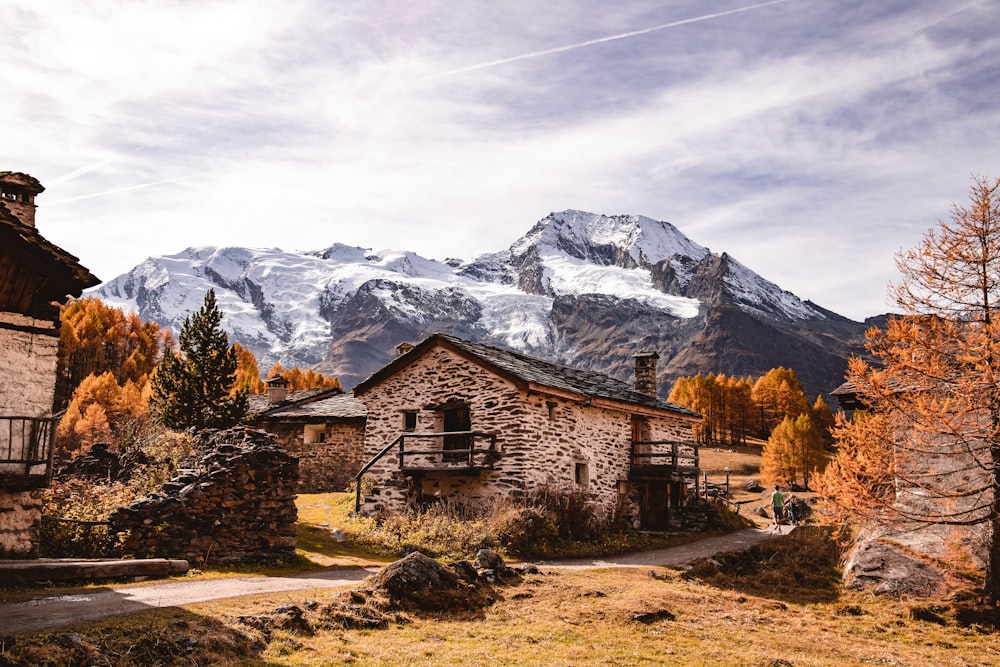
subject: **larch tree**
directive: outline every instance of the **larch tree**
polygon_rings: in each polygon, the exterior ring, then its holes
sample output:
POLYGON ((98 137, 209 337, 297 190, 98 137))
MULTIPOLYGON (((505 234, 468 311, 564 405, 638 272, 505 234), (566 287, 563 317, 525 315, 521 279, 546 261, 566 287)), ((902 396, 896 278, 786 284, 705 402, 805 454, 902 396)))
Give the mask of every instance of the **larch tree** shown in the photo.
POLYGON ((222 316, 217 306, 214 290, 209 290, 205 295, 202 308, 185 319, 178 339, 180 352, 166 354, 152 380, 151 408, 161 423, 169 428, 180 429, 229 428, 246 419, 248 411, 247 390, 237 391, 233 396, 231 389, 236 380, 238 362, 236 351, 229 345, 227 335, 221 327, 222 316))
POLYGON ((236 379, 231 389, 231 394, 234 395, 242 390, 249 394, 259 394, 265 392, 265 384, 261 378, 257 361, 251 350, 237 342, 232 345, 237 359, 236 379))
POLYGON ((786 417, 796 417, 801 414, 808 414, 809 408, 808 401, 797 376, 793 370, 782 367, 772 369, 758 379, 753 386, 752 396, 760 412, 761 435, 765 436, 780 422, 786 417))
POLYGON ((169 346, 171 338, 169 332, 165 332, 154 322, 143 322, 135 312, 126 315, 121 309, 107 305, 95 296, 71 301, 60 309, 61 325, 57 369, 56 406, 61 409, 67 405, 74 391, 87 376, 111 372, 122 387, 130 380, 142 386, 159 363, 162 351, 169 346))
POLYGON ((324 388, 335 388, 344 391, 338 377, 332 376, 326 376, 311 369, 303 371, 297 367, 286 369, 279 363, 275 363, 269 370, 267 375, 268 379, 279 374, 288 382, 288 391, 297 391, 324 388))
POLYGON ((837 460, 822 481, 828 502, 840 512, 906 526, 931 524, 975 527, 986 542, 987 557, 984 590, 994 604, 1000 599, 1000 321, 1000 182, 980 177, 974 178, 967 207, 954 204, 950 220, 929 231, 915 248, 896 255, 901 280, 890 288, 893 299, 903 314, 890 319, 885 330, 872 329, 867 333, 867 347, 878 363, 873 366, 853 359, 847 374, 872 416, 840 423, 835 433, 842 444, 837 460), (886 491, 887 478, 877 468, 891 459, 892 492, 886 491))
POLYGON ((821 470, 825 462, 820 436, 808 414, 801 414, 794 418, 786 416, 774 429, 762 452, 761 467, 761 476, 763 481, 768 484, 796 485, 801 478, 804 488, 808 490, 811 476, 821 470))

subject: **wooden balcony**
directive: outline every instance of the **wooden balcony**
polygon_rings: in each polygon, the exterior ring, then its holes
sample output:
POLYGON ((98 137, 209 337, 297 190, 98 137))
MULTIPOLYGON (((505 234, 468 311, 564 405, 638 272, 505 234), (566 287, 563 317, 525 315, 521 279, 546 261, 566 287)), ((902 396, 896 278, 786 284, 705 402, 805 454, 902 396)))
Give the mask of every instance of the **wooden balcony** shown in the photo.
POLYGON ((430 433, 406 433, 397 437, 400 469, 405 472, 477 472, 484 469, 492 469, 498 457, 496 446, 496 434, 467 431, 460 432, 430 433))
POLYGON ((15 416, 0 416, 0 488, 11 490, 25 490, 48 487, 52 471, 53 441, 56 423, 55 418, 39 418, 15 416))
POLYGON ((680 477, 697 475, 699 463, 698 447, 694 443, 673 441, 633 441, 631 447, 630 479, 637 480, 676 479, 680 477))
POLYGON ((471 474, 486 469, 492 469, 499 456, 496 446, 496 434, 470 431, 432 433, 403 433, 398 436, 368 461, 355 476, 356 497, 355 512, 359 512, 361 505, 361 478, 373 465, 391 452, 396 451, 399 468, 403 472, 413 474, 436 472, 471 474))

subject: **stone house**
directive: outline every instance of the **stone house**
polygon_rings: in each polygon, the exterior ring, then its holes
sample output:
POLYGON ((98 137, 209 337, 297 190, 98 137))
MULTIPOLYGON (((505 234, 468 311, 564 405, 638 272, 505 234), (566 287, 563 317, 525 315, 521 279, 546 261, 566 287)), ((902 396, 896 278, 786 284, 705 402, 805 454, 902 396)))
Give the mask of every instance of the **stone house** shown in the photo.
POLYGON ((656 398, 656 353, 637 354, 635 386, 600 374, 551 363, 519 353, 436 333, 417 345, 404 347, 397 358, 354 388, 354 395, 366 403, 365 466, 359 476, 357 511, 371 515, 447 498, 463 502, 480 502, 499 496, 525 498, 544 488, 583 492, 604 518, 617 511, 643 529, 663 529, 678 524, 689 496, 688 487, 697 485, 698 453, 691 428, 702 419, 696 413, 656 398), (362 502, 361 487, 372 488, 362 502))
POLYGON ((278 444, 299 459, 298 493, 338 492, 346 489, 364 463, 364 439, 366 412, 364 403, 339 389, 316 389, 288 392, 286 380, 280 375, 267 379, 267 394, 250 395, 250 409, 255 415, 252 424, 274 435, 278 444))
POLYGON ((37 553, 41 519, 41 490, 50 484, 52 469, 52 445, 56 421, 53 414, 60 329, 59 304, 99 282, 76 258, 43 238, 35 228, 35 196, 45 190, 36 179, 24 173, 1 171, 0 176, 0 546, 0 558, 29 556, 37 553))

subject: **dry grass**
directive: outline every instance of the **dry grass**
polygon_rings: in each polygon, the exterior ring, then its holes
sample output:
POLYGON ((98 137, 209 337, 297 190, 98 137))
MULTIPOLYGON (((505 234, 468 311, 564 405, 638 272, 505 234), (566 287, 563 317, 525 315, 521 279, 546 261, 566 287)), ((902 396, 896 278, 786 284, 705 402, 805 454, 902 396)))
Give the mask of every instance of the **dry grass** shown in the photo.
POLYGON ((264 613, 292 603, 308 609, 307 596, 321 605, 337 599, 337 592, 304 592, 191 605, 184 610, 159 611, 135 618, 24 639, 5 649, 0 664, 44 664, 43 655, 54 664, 71 664, 74 657, 86 656, 96 664, 394 665, 745 665, 754 667, 860 665, 996 665, 1000 659, 1000 635, 973 628, 914 619, 900 603, 853 593, 839 594, 824 602, 789 602, 776 596, 719 588, 679 572, 658 568, 584 570, 548 570, 499 589, 499 601, 482 611, 409 617, 409 623, 396 623, 383 630, 275 630, 265 634, 241 622, 239 617, 264 613), (650 615, 646 623, 635 618, 642 614, 650 615))

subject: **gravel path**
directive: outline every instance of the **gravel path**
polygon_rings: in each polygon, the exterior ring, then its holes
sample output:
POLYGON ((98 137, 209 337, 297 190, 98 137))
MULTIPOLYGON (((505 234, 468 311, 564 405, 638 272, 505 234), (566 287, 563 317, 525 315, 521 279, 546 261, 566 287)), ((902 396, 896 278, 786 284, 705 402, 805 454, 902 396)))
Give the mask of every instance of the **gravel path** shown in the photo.
MULTIPOLYGON (((265 577, 261 576, 189 581, 179 580, 141 585, 99 587, 72 594, 39 596, 22 602, 0 604, 0 637, 48 630, 121 614, 135 613, 151 609, 263 593, 338 587, 356 583, 379 569, 354 567, 292 576, 265 577)), ((701 557, 707 557, 719 552, 747 548, 774 535, 770 529, 753 528, 705 539, 675 547, 598 559, 579 559, 537 562, 539 566, 577 569, 628 566, 659 566, 683 563, 701 557)))

